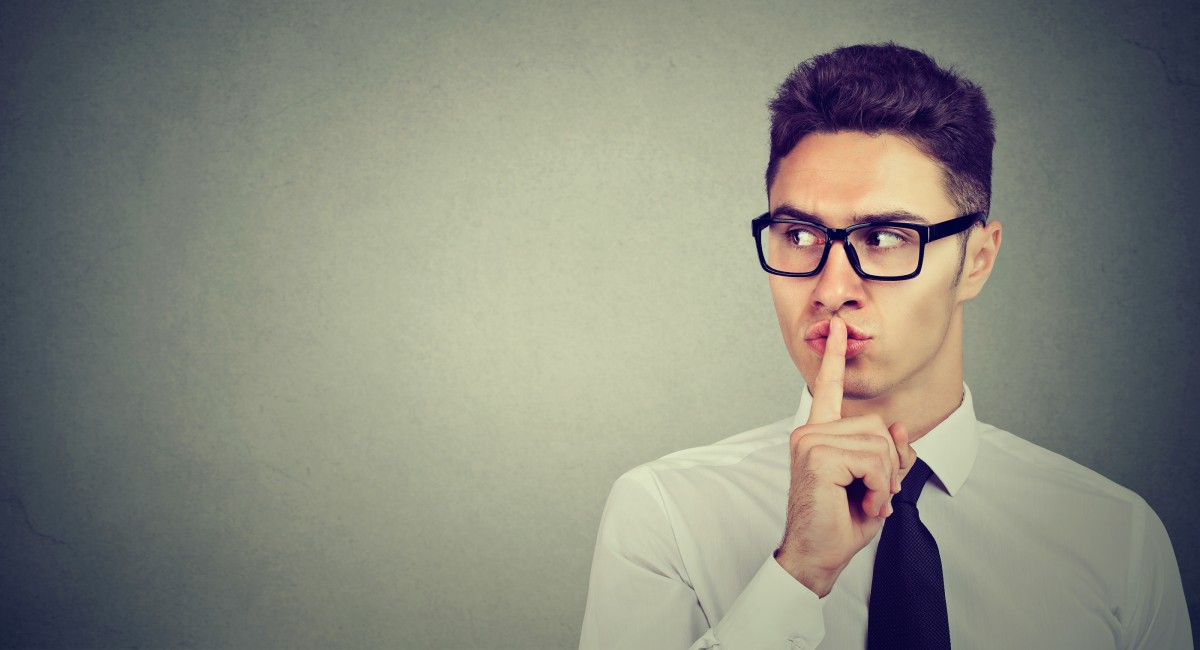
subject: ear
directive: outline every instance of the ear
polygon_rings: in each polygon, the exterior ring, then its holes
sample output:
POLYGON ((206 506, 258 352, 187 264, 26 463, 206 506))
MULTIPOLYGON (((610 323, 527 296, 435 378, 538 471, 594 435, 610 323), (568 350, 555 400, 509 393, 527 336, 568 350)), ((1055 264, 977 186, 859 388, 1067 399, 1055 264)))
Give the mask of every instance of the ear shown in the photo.
POLYGON ((966 254, 958 288, 960 303, 975 298, 982 290, 993 269, 1002 239, 1002 227, 999 221, 991 221, 982 227, 973 231, 968 241, 966 254))

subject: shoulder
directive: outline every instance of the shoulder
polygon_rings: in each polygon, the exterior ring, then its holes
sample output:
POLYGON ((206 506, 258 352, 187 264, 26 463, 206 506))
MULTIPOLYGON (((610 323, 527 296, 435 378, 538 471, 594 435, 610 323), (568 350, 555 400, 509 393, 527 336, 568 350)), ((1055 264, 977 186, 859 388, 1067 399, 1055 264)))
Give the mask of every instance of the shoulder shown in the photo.
POLYGON ((991 425, 980 422, 979 427, 981 447, 978 462, 984 470, 992 469, 1005 472, 1013 481, 1025 481, 1027 486, 1051 495, 1061 493, 1075 498, 1088 497, 1123 504, 1138 510, 1147 507, 1141 496, 1091 469, 1058 453, 991 425))
MULTIPOLYGON (((1122 640, 1119 647, 1189 647, 1187 620, 1175 555, 1162 522, 1143 498, 1131 490, 1062 455, 990 425, 978 423, 980 446, 968 479, 954 501, 957 507, 954 521, 969 530, 961 534, 967 548, 984 548, 1001 538, 1007 551, 994 554, 993 562, 1006 562, 1003 581, 1016 593, 1037 594, 1029 599, 1041 608, 1033 617, 1065 616, 1074 611, 1082 617, 1103 619, 1122 640)), ((1047 620, 1049 626, 1061 621, 1047 620)))
POLYGON ((752 429, 707 445, 681 450, 637 466, 621 475, 613 485, 609 500, 609 509, 635 508, 655 511, 675 521, 715 517, 732 517, 745 513, 747 501, 774 505, 779 498, 785 499, 790 475, 788 447, 792 418, 752 429))
POLYGON ((626 472, 618 481, 645 482, 683 474, 739 471, 766 458, 776 458, 780 450, 786 450, 791 430, 791 417, 731 436, 710 444, 677 451, 640 465, 626 472))

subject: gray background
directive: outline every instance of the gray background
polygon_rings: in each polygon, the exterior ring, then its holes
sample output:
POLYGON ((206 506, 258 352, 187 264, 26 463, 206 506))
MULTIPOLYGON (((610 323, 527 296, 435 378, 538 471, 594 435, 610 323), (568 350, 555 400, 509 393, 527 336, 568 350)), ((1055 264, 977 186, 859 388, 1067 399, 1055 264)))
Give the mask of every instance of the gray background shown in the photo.
POLYGON ((629 466, 790 415, 803 386, 780 341, 764 274, 757 268, 747 221, 765 208, 766 100, 796 62, 840 44, 891 39, 926 50, 984 85, 998 118, 994 213, 1006 226, 999 269, 967 315, 967 374, 981 418, 1076 459, 1144 495, 1173 536, 1193 611, 1200 607, 1196 401, 1198 351, 1196 197, 1200 136, 1200 19, 1195 4, 944 2, 570 3, 137 3, 4 3, 0 28, 0 645, 101 647, 328 646, 431 648, 567 648, 576 643, 598 517, 611 482, 629 466))

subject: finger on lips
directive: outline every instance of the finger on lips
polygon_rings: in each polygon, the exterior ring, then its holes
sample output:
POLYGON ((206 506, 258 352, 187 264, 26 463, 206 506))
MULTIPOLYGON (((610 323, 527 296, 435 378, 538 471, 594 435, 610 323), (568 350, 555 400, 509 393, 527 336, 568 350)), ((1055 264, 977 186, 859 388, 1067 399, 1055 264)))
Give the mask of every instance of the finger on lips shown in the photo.
POLYGON ((811 388, 813 402, 807 424, 793 432, 792 441, 793 450, 803 446, 813 453, 820 447, 840 450, 842 457, 842 469, 847 472, 838 482, 844 487, 860 479, 867 490, 861 502, 862 512, 873 517, 887 517, 892 513, 891 496, 900 491, 900 479, 914 461, 916 455, 908 444, 906 430, 898 422, 889 427, 876 414, 842 419, 842 408, 848 331, 845 322, 834 315, 830 320, 825 349, 819 370, 811 388))
POLYGON ((833 422, 841 418, 847 335, 846 324, 836 316, 830 318, 830 326, 821 365, 812 388, 813 403, 808 422, 811 424, 833 422))

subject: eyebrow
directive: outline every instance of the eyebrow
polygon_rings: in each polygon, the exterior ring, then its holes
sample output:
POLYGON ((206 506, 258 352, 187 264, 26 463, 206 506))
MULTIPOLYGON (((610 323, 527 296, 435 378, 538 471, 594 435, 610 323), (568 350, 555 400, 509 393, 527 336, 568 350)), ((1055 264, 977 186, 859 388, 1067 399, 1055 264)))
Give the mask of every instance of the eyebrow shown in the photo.
MULTIPOLYGON (((885 212, 856 215, 851 219, 853 224, 885 222, 899 222, 923 224, 928 225, 930 220, 906 210, 891 210, 885 212)), ((775 218, 782 217, 812 222, 828 226, 825 220, 818 216, 798 209, 787 203, 783 203, 770 213, 775 218)))

